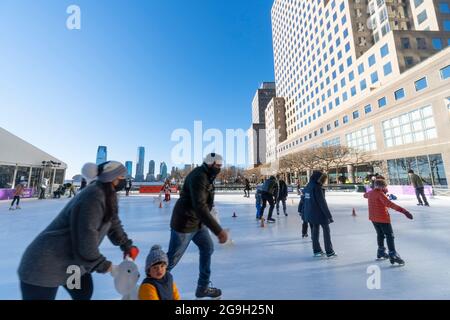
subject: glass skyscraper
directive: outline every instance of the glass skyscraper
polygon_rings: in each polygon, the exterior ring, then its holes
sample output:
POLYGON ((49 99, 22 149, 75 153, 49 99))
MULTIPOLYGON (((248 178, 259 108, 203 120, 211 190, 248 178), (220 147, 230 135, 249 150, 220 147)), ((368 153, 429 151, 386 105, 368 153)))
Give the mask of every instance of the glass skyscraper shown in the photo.
POLYGON ((132 163, 133 165, 132 161, 126 161, 125 166, 127 169, 127 175, 130 177, 132 177, 132 163))
POLYGON ((143 147, 138 147, 137 163, 136 168, 136 174, 135 179, 137 182, 141 182, 144 181, 144 168, 145 152, 145 148, 143 147))
POLYGON ((107 161, 107 147, 105 146, 99 146, 98 148, 96 160, 96 164, 98 165, 107 161))
POLYGON ((164 181, 166 178, 167 180, 168 175, 167 170, 167 166, 165 162, 162 162, 160 165, 160 179, 164 181))

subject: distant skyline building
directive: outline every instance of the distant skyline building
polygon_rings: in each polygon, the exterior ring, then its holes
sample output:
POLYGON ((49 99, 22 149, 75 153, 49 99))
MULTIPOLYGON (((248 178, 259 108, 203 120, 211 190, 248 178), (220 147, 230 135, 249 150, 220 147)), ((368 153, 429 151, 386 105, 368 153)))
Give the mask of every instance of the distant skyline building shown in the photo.
POLYGON ((137 161, 136 168, 136 173, 135 180, 138 182, 143 182, 144 180, 144 170, 145 152, 145 148, 143 147, 138 147, 137 161))
POLYGON ((103 163, 107 161, 107 147, 105 146, 99 146, 97 151, 96 162, 97 165, 103 163))
POLYGON ((168 175, 168 170, 167 166, 165 162, 161 162, 160 167, 160 180, 165 181, 163 180, 167 179, 168 175))
POLYGON ((132 177, 132 165, 133 165, 132 161, 126 161, 125 164, 125 166, 127 170, 127 175, 130 177, 132 177))
POLYGON ((147 182, 154 182, 156 180, 155 175, 155 161, 153 160, 152 159, 149 163, 149 167, 146 179, 147 182))

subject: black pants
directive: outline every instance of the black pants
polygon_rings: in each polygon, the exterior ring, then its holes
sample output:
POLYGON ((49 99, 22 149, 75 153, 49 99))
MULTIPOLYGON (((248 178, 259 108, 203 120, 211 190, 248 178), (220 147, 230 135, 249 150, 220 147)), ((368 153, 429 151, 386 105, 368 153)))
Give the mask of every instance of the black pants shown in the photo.
POLYGON ((428 204, 428 202, 426 196, 425 197, 424 187, 418 187, 420 188, 415 188, 416 197, 417 197, 419 204, 423 204, 424 202, 427 206, 428 204), (422 201, 423 198, 423 203, 422 201), (421 198, 422 196, 422 200, 421 198))
POLYGON ((72 196, 72 193, 75 197, 76 193, 76 192, 72 190, 70 190, 69 193, 69 198, 73 197, 72 196))
POLYGON ((40 194, 39 199, 45 199, 45 193, 46 189, 41 187, 40 190, 40 194))
MULTIPOLYGON (((25 300, 55 300, 58 291, 58 287, 54 288, 50 288, 37 286, 32 285, 21 282, 20 285, 21 285, 22 299, 25 300)), ((80 289, 68 289, 65 285, 64 287, 68 293, 69 293, 73 300, 90 300, 92 296, 93 292, 93 282, 91 274, 86 274, 81 277, 80 281, 81 287, 80 289)))
POLYGON ((126 188, 125 190, 126 192, 126 196, 129 196, 130 188, 126 188))
POLYGON ((270 206, 269 208, 268 219, 271 219, 272 217, 273 211, 275 207, 275 203, 273 195, 267 192, 263 192, 262 194, 262 198, 263 204, 261 210, 261 218, 264 214, 264 211, 267 205, 267 203, 268 201, 270 206))
POLYGON ((390 223, 381 223, 373 222, 373 224, 377 233, 377 238, 378 246, 379 250, 385 250, 384 241, 386 239, 389 252, 396 252, 394 240, 394 235, 392 227, 390 223))
POLYGON ((307 235, 308 233, 308 225, 309 225, 312 232, 313 225, 311 224, 306 223, 308 222, 303 222, 302 225, 302 236, 307 235))
POLYGON ((332 245, 331 238, 330 229, 328 224, 313 224, 312 227, 312 232, 313 250, 315 254, 318 253, 323 252, 321 248, 319 240, 320 232, 320 228, 322 228, 324 236, 324 241, 325 249, 327 254, 331 254, 334 253, 333 247, 332 245))
POLYGON ((14 196, 13 200, 11 204, 11 208, 13 206, 16 201, 17 203, 17 207, 19 204, 20 200, 20 196, 14 196))

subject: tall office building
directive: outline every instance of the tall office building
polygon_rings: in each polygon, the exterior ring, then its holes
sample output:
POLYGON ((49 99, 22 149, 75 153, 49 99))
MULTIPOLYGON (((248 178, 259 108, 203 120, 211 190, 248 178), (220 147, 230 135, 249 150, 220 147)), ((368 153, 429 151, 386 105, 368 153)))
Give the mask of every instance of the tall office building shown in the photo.
POLYGON ((266 141, 266 162, 270 163, 274 162, 277 158, 277 148, 278 144, 286 140, 287 136, 286 125, 285 102, 284 98, 280 98, 276 97, 271 100, 268 105, 265 111, 266 141))
POLYGON ((136 168, 136 173, 135 180, 138 182, 143 182, 144 180, 144 170, 145 152, 145 148, 143 147, 138 147, 137 161, 136 168))
POLYGON ((156 180, 155 175, 155 162, 156 161, 152 160, 149 162, 149 166, 148 173, 146 179, 147 182, 154 182, 156 180))
POLYGON ((272 11, 273 42, 277 95, 285 98, 287 139, 278 145, 278 157, 297 151, 321 145, 340 144, 363 149, 371 153, 375 159, 388 161, 393 180, 405 184, 404 171, 398 163, 413 159, 417 163, 426 159, 430 169, 437 162, 443 164, 448 175, 450 168, 449 140, 444 135, 449 125, 446 103, 448 94, 448 77, 450 26, 449 1, 419 0, 322 0, 318 1, 300 0, 275 0, 272 11), (438 141, 445 143, 439 148, 430 148, 438 141))
POLYGON ((133 165, 132 161, 126 161, 125 164, 126 170, 127 168, 127 173, 128 177, 132 177, 132 165, 133 165))
POLYGON ((105 146, 99 146, 97 151, 96 162, 97 165, 103 163, 107 161, 107 147, 105 146))
POLYGON ((168 175, 168 171, 167 166, 165 162, 162 162, 160 165, 160 180, 163 181, 166 179, 167 179, 168 175))
POLYGON ((269 102, 276 96, 275 82, 263 82, 258 90, 257 89, 252 102, 252 124, 247 133, 248 139, 248 162, 250 167, 257 166, 266 162, 266 149, 265 142, 266 144, 265 121, 265 111, 269 102))

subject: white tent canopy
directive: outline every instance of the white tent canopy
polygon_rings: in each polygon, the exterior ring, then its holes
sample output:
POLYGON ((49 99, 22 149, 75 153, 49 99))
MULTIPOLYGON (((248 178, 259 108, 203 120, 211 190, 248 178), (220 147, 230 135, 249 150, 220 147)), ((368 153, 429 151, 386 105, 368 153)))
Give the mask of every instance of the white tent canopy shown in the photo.
POLYGON ((0 127, 0 164, 7 165, 30 166, 42 166, 42 161, 52 161, 56 163, 60 163, 59 168, 62 169, 67 169, 67 164, 43 151, 0 127))

